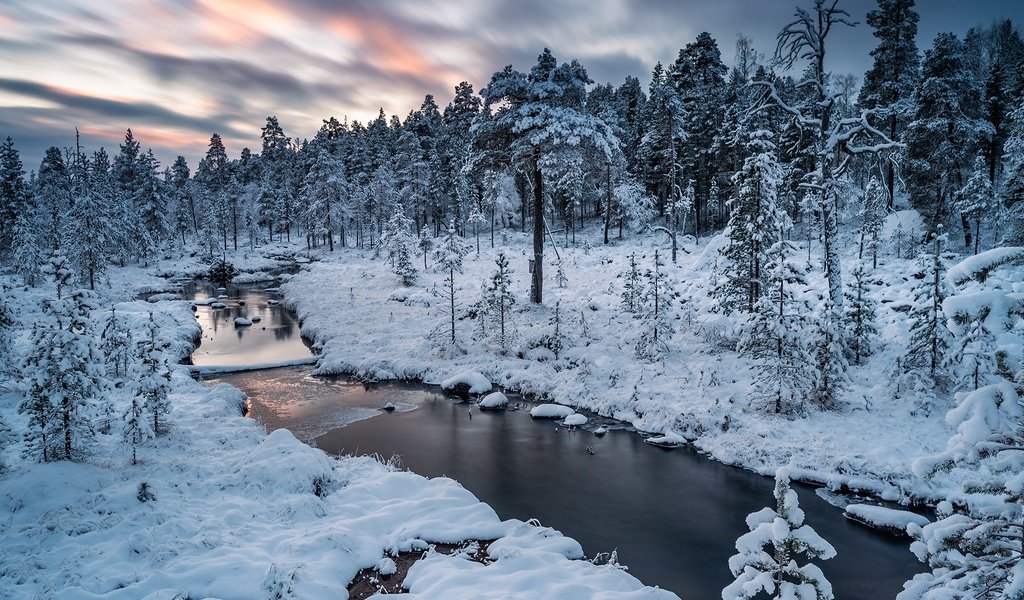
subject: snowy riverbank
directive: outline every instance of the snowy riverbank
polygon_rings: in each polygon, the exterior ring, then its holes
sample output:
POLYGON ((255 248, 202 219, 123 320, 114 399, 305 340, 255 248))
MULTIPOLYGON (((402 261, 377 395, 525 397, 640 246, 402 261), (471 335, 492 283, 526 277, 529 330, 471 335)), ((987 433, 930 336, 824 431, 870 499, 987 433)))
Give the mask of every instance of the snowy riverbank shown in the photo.
MULTIPOLYGON (((465 557, 432 555, 416 566, 408 597, 501 597, 674 598, 675 594, 647 587, 621 569, 584 562, 579 544, 551 529, 498 518, 494 511, 452 480, 398 471, 369 458, 331 457, 298 441, 284 429, 269 434, 257 423, 241 416, 245 396, 229 385, 205 386, 193 380, 185 366, 173 367, 169 433, 140 445, 135 466, 116 432, 98 435, 86 461, 41 464, 21 455, 25 444, 13 437, 5 445, 4 470, 0 477, 0 512, 4 513, 0 549, 0 589, 10 598, 169 598, 214 597, 227 599, 343 597, 345 586, 360 569, 376 566, 385 555, 423 547, 423 542, 455 542, 467 539, 497 539, 489 547, 490 564, 470 563, 465 557)), ((153 313, 169 355, 176 360, 189 353, 199 331, 186 301, 118 302, 116 310, 137 328, 153 313)), ((188 272, 181 264, 112 270, 116 292, 104 292, 97 318, 117 300, 162 287, 155 275, 188 272)), ((16 431, 24 430, 24 417, 15 411, 23 393, 16 378, 5 380, 0 397, 0 417, 16 431)), ((17 290, 8 299, 18 305, 23 327, 37 318, 37 302, 52 289, 17 290)))
MULTIPOLYGON (((420 268, 415 287, 403 287, 386 262, 368 252, 349 250, 327 255, 281 287, 287 301, 297 312, 304 332, 322 355, 317 372, 354 374, 367 379, 420 379, 434 384, 462 369, 478 370, 503 389, 534 395, 629 422, 644 432, 679 432, 716 459, 770 475, 778 466, 791 465, 794 476, 840 488, 855 488, 890 500, 941 499, 949 490, 931 489, 911 472, 914 459, 943 451, 952 431, 943 418, 953 399, 923 399, 907 393, 895 400, 886 373, 905 346, 907 309, 916 270, 914 261, 886 257, 874 274, 873 296, 880 302, 878 325, 881 335, 880 351, 849 372, 854 384, 844 393, 839 410, 823 411, 810 407, 803 417, 778 416, 750 405, 750 363, 736 355, 731 337, 737 322, 712 312, 708 295, 719 238, 706 245, 686 244, 677 264, 666 267, 677 292, 673 309, 676 332, 661 360, 637 360, 635 349, 643 324, 621 309, 622 277, 634 252, 641 269, 651 268, 655 247, 668 263, 664 238, 645 236, 611 246, 560 248, 567 287, 557 287, 555 258, 549 247, 544 306, 528 303, 527 237, 512 232, 492 251, 485 240, 479 257, 472 253, 465 259, 465 273, 457 276, 458 350, 447 345, 447 300, 438 295, 443 276, 420 268), (503 349, 493 327, 484 331, 471 316, 482 283, 491 276, 497 251, 508 254, 513 271, 511 291, 519 300, 510 317, 511 340, 503 349), (557 359, 552 352, 556 303, 558 311, 561 351, 557 359)), ((820 278, 811 280, 808 297, 825 288, 820 278)))

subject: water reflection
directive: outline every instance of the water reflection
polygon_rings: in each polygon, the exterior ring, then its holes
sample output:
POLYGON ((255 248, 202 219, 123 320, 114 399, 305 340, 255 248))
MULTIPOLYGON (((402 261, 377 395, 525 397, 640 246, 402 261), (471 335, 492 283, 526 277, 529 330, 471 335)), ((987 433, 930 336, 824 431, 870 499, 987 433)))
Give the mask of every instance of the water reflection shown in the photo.
POLYGON ((199 301, 226 296, 217 300, 227 306, 219 309, 206 305, 197 305, 196 315, 203 330, 200 345, 192 355, 192 362, 197 365, 215 365, 230 366, 281 362, 310 356, 309 343, 298 335, 298 327, 292 314, 280 305, 268 305, 267 298, 281 298, 274 292, 265 292, 264 288, 278 285, 272 281, 262 285, 230 285, 221 293, 215 285, 204 282, 194 282, 184 286, 183 297, 199 301), (241 317, 254 321, 251 326, 235 326, 235 319, 241 317))

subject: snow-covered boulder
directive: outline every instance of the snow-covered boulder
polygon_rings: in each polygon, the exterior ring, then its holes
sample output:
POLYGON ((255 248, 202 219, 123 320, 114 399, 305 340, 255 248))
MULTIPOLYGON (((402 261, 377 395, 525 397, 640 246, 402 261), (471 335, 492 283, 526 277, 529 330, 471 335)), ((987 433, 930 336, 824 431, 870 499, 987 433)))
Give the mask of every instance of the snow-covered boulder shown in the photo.
POLYGON ((922 515, 907 511, 892 509, 880 506, 861 504, 849 504, 845 509, 844 516, 851 520, 894 535, 908 536, 907 527, 912 524, 922 527, 930 522, 928 518, 922 515))
POLYGON ((232 280, 233 283, 238 284, 246 284, 269 281, 274 281, 274 276, 266 272, 259 271, 261 272, 247 273, 243 273, 235 276, 232 280))
POLYGON ((216 301, 212 303, 211 302, 210 307, 214 309, 222 309, 226 308, 226 304, 223 303, 218 301, 216 301))
POLYGON ((208 298, 200 300, 196 300, 192 302, 192 306, 210 306, 218 302, 216 298, 208 298))
POLYGON ((281 302, 275 299, 268 299, 268 305, 273 306, 279 305, 280 303, 281 302))
POLYGON ((575 410, 570 407, 564 405, 547 403, 549 404, 541 404, 531 409, 530 414, 532 418, 539 419, 563 419, 571 415, 575 414, 575 410))
POLYGON ((505 409, 508 404, 508 399, 502 392, 494 392, 482 398, 478 404, 478 407, 482 410, 498 410, 505 409))
POLYGON ((490 391, 492 387, 491 382, 483 375, 478 372, 470 370, 464 370, 451 377, 446 379, 441 382, 441 388, 464 397, 470 394, 482 394, 490 391))
POLYGON ((234 319, 234 325, 237 327, 243 327, 252 325, 253 321, 242 317, 238 317, 234 319))
POLYGON ((677 447, 686 444, 686 439, 681 435, 672 431, 666 431, 662 436, 655 436, 644 439, 644 442, 656 446, 671 448, 677 447))
POLYGON ((581 426, 587 423, 588 419, 587 416, 577 413, 565 417, 563 424, 570 427, 575 426, 581 426))
POLYGON ((262 321, 262 317, 261 317, 257 315, 252 317, 251 318, 252 323, 257 323, 262 321))

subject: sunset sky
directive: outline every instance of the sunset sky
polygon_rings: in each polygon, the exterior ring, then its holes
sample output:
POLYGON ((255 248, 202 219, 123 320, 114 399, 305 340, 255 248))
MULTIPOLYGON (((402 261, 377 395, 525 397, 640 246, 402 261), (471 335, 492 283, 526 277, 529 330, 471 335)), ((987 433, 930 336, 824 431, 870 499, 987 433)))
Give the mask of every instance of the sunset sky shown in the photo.
MULTIPOLYGON (((325 117, 368 120, 381 108, 403 117, 431 92, 443 108, 457 83, 467 79, 477 89, 507 63, 526 71, 545 45, 561 60, 580 59, 595 81, 620 83, 627 74, 639 77, 645 87, 655 61, 672 62, 680 48, 706 29, 718 40, 726 63, 731 65, 737 33, 744 32, 767 54, 773 49, 774 35, 792 13, 792 2, 756 0, 536 0, 455 2, 438 0, 345 1, 313 0, 7 0, 0 4, 0 137, 13 136, 28 169, 35 169, 47 145, 70 146, 77 125, 88 148, 117 146, 127 127, 166 164, 182 153, 194 168, 213 131, 222 134, 232 157, 244 146, 258 147, 259 130, 267 114, 276 114, 289 136, 311 137, 325 117)), ((1024 3, 1020 0, 918 0, 921 17, 919 45, 923 50, 938 31, 964 32, 970 26, 1005 16, 1024 23, 1024 3)), ((863 74, 874 41, 863 17, 875 4, 873 0, 849 0, 841 3, 862 25, 836 34, 829 67, 835 72, 863 74)))

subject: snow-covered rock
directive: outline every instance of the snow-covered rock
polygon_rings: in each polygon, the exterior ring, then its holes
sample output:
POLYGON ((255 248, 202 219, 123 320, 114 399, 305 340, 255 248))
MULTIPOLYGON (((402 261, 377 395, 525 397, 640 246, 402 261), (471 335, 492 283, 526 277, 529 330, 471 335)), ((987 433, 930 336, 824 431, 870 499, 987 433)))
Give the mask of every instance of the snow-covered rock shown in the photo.
POLYGON ((235 276, 232 280, 233 283, 238 284, 246 284, 270 281, 274 280, 274 276, 266 272, 260 271, 250 273, 243 273, 235 276))
POLYGON ((845 509, 844 516, 853 521, 894 534, 907 536, 907 526, 913 524, 922 527, 930 522, 928 518, 916 513, 879 506, 862 504, 848 504, 845 509))
POLYGON ((258 315, 254 315, 250 319, 253 323, 257 323, 262 321, 262 317, 258 315))
POLYGON ((653 445, 664 447, 677 447, 685 444, 687 440, 681 435, 673 431, 667 431, 662 435, 649 437, 644 439, 644 442, 653 445))
POLYGON ((226 308, 226 304, 223 304, 225 303, 218 301, 212 302, 209 306, 214 309, 222 309, 226 308))
POLYGON ((588 419, 587 416, 577 413, 565 417, 563 424, 566 426, 581 426, 587 423, 588 419))
POLYGON ((567 406, 558 404, 549 403, 545 404, 541 404, 533 408, 530 412, 531 417, 537 419, 563 419, 571 415, 575 414, 575 410, 567 406))
POLYGON ((506 408, 508 404, 508 399, 502 392, 493 392, 482 398, 478 404, 478 407, 482 410, 497 410, 506 408))
POLYGON ((490 391, 492 387, 491 383, 485 376, 478 372, 470 370, 464 370, 446 379, 441 382, 441 388, 459 394, 482 394, 490 391))
POLYGON ((280 304, 280 301, 275 299, 268 299, 268 305, 273 306, 275 306, 280 304))
POLYGON ((254 322, 246 318, 240 317, 234 318, 234 326, 239 327, 250 326, 254 322))

